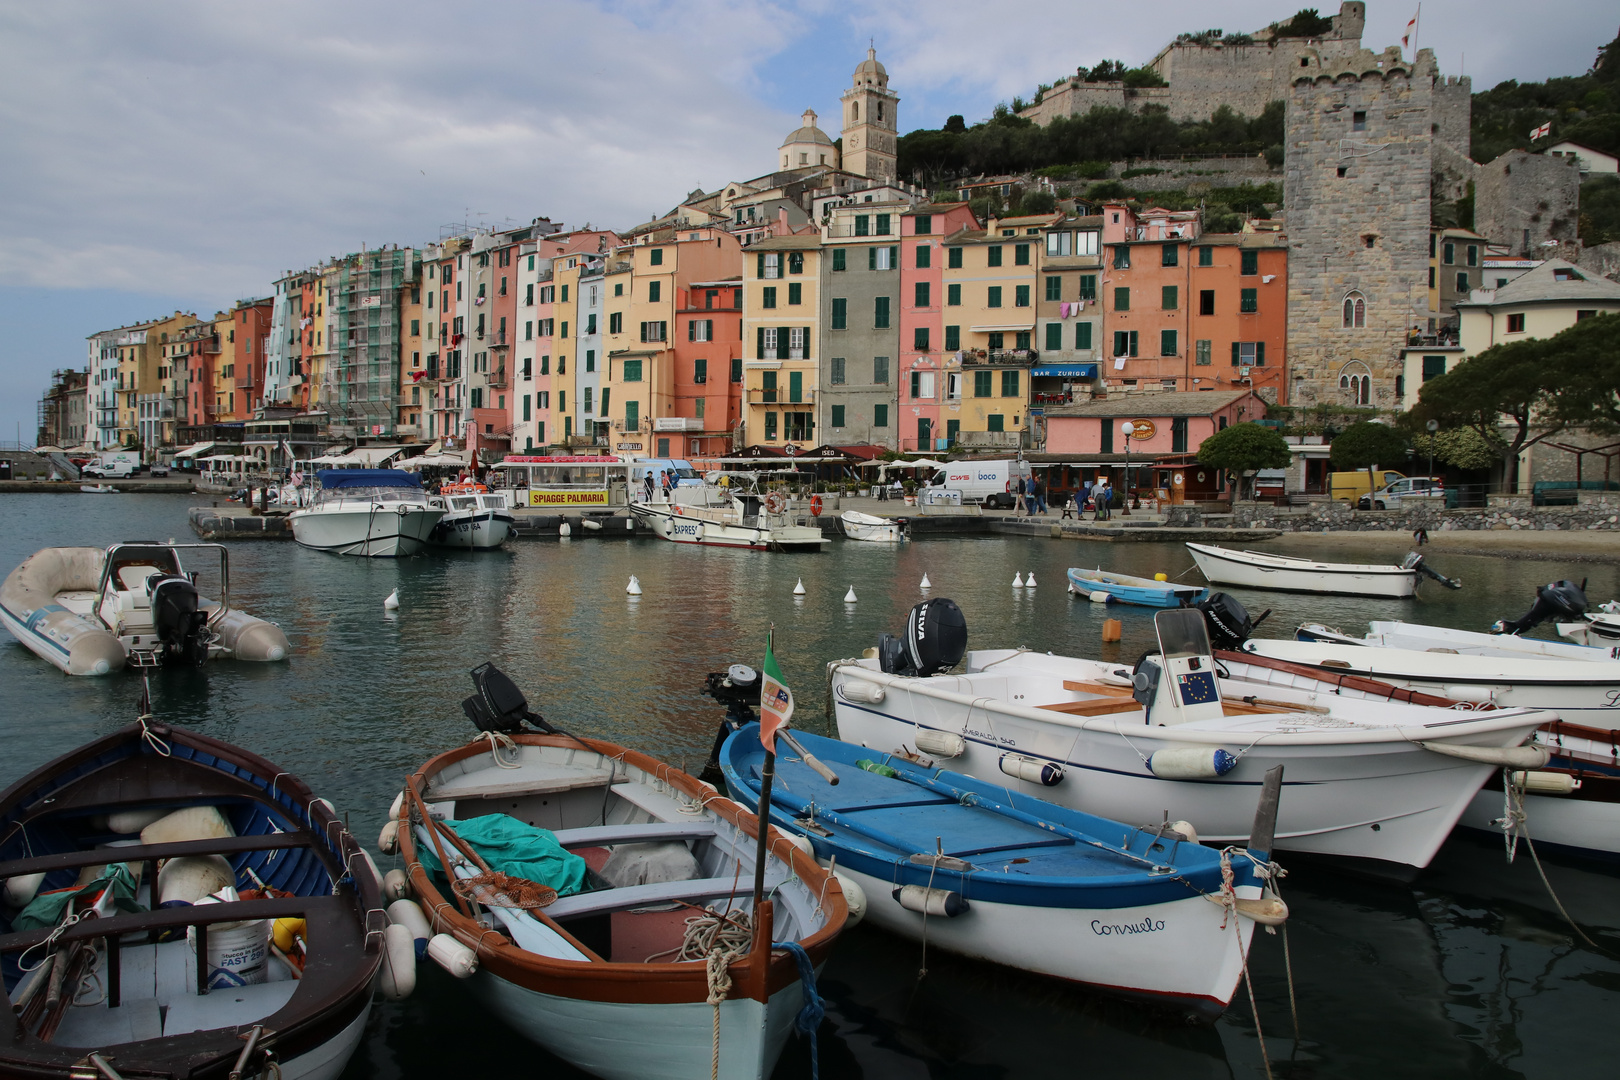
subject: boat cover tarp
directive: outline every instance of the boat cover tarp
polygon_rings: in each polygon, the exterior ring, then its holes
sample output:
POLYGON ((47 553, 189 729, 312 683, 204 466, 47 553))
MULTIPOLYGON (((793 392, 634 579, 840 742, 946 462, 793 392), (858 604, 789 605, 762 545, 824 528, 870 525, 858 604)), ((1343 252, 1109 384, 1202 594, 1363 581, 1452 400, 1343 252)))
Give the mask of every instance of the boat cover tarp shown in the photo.
POLYGON ((147 910, 136 902, 136 881, 126 863, 114 863, 107 866, 95 880, 82 886, 41 893, 19 913, 12 924, 14 931, 19 932, 55 926, 61 921, 63 911, 71 900, 81 897, 93 898, 109 887, 113 890, 114 902, 118 908, 131 914, 147 910))
MULTIPOLYGON (((550 831, 524 823, 503 814, 490 814, 462 821, 447 821, 447 825, 495 871, 552 887, 562 897, 586 891, 586 860, 565 850, 550 831)), ((421 863, 429 872, 443 874, 442 868, 431 845, 418 845, 421 863)))
POLYGON ((326 490, 393 487, 421 490, 420 478, 412 473, 400 470, 386 469, 340 469, 318 471, 317 478, 321 487, 326 490))

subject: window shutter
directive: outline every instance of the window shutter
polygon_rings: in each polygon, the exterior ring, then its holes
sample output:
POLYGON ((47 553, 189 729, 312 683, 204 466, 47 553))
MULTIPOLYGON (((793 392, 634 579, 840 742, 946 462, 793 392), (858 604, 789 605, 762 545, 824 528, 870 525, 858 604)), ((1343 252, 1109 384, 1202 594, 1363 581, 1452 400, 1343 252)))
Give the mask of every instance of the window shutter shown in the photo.
POLYGON ((640 323, 640 341, 644 344, 647 340, 647 330, 648 324, 644 321, 640 323))
POLYGON ((789 328, 785 327, 780 327, 777 331, 777 352, 776 359, 784 360, 789 358, 789 328))
POLYGON ((765 254, 762 252, 757 254, 757 272, 756 277, 763 280, 765 276, 765 254))
POLYGON ((714 338, 714 321, 710 319, 705 321, 705 328, 706 336, 705 340, 713 342, 714 338))
POLYGON ((697 330, 698 320, 690 320, 688 327, 688 340, 694 343, 697 339, 697 330))
POLYGON ((1240 363, 1240 343, 1235 341, 1231 344, 1231 362, 1232 366, 1238 366, 1240 363))
POLYGON ((667 342, 668 338, 667 329, 667 321, 660 321, 658 324, 658 341, 663 342, 667 342))
POLYGON ((806 358, 808 358, 812 355, 811 336, 811 328, 807 326, 804 330, 803 350, 806 358))
POLYGON ((765 354, 765 331, 763 327, 757 327, 757 341, 756 354, 758 359, 766 359, 765 354))
POLYGON ((876 260, 876 247, 868 247, 868 270, 874 271, 877 269, 876 260))
POLYGON ((889 269, 899 269, 898 246, 891 246, 889 249, 889 269))
POLYGON ((1265 363, 1265 341, 1260 341, 1255 343, 1255 362, 1257 366, 1263 366, 1265 363))

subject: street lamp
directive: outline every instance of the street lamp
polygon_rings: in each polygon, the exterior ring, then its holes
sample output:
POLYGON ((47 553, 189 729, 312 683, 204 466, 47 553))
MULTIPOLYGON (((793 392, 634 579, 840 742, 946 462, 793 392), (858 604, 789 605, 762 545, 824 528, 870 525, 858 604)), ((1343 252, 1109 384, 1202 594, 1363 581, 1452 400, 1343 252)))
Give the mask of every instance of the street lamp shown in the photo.
POLYGON ((1428 441, 1428 476, 1432 479, 1434 474, 1433 467, 1434 447, 1433 438, 1439 426, 1437 420, 1431 419, 1426 422, 1425 428, 1428 432, 1430 437, 1428 441))
POLYGON ((1130 517, 1131 491, 1131 481, 1130 440, 1135 431, 1135 423, 1128 420, 1121 424, 1121 431, 1125 438, 1125 448, 1126 482, 1124 503, 1121 516, 1130 517))

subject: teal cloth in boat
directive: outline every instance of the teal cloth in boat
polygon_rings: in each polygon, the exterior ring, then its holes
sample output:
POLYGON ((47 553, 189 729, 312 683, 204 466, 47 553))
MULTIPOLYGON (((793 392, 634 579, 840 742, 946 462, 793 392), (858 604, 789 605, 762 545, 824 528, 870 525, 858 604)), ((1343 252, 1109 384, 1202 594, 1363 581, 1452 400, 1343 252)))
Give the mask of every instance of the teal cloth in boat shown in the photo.
MULTIPOLYGON (((562 847, 552 832, 497 813, 462 821, 447 821, 447 825, 495 871, 549 886, 562 897, 586 891, 586 861, 562 847)), ((417 844, 422 866, 430 872, 442 874, 443 870, 431 844, 417 844)))
POLYGON ((77 888, 68 888, 40 894, 19 913, 13 922, 13 929, 18 932, 54 926, 60 922, 64 910, 70 900, 80 897, 91 898, 109 886, 113 891, 114 903, 121 910, 132 913, 146 910, 136 902, 136 880, 125 863, 114 863, 108 865, 100 876, 92 882, 77 888))

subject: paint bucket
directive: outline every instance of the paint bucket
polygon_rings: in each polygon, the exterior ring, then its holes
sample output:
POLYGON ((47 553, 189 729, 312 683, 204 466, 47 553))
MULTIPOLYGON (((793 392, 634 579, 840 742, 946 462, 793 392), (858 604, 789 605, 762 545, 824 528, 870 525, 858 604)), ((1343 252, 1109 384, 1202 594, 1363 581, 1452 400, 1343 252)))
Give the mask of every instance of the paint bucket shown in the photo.
MULTIPOLYGON (((208 925, 206 936, 206 972, 205 985, 212 990, 266 983, 268 973, 267 962, 270 933, 270 920, 260 919, 208 925)), ((187 931, 193 954, 196 950, 195 927, 187 931)), ((200 902, 198 906, 218 902, 217 898, 209 897, 200 902)), ((233 890, 226 895, 235 900, 233 890)))

